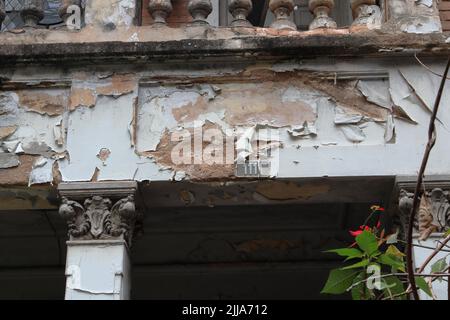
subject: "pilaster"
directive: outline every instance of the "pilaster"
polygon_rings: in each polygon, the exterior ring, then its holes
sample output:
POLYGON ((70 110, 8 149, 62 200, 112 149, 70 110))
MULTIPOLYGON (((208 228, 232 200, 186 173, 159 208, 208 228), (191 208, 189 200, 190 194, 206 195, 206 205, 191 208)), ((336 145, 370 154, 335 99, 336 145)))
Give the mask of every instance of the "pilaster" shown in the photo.
POLYGON ((142 216, 140 212, 136 210, 136 196, 137 186, 136 182, 121 181, 122 182, 64 183, 59 185, 58 189, 61 200, 59 211, 60 215, 67 222, 69 240, 67 242, 66 277, 66 299, 73 300, 109 300, 128 299, 130 290, 130 265, 129 250, 135 237, 141 226, 142 216))

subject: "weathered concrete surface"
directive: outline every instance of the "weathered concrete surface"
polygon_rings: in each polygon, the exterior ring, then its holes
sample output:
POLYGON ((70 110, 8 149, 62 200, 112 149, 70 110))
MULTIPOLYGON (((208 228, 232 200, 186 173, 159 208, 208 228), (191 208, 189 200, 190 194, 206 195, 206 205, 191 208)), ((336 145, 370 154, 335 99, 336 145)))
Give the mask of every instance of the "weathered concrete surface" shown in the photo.
POLYGON ((241 28, 237 29, 225 28, 155 28, 144 26, 141 27, 118 28, 108 32, 100 28, 87 27, 78 32, 73 32, 62 30, 25 30, 20 34, 6 32, 0 33, 0 64, 9 65, 13 62, 63 61, 70 64, 83 63, 95 63, 101 58, 103 62, 107 60, 144 61, 165 61, 178 58, 190 60, 209 57, 235 56, 235 58, 253 60, 257 57, 285 56, 306 57, 362 55, 409 55, 412 51, 438 55, 448 54, 450 45, 447 41, 449 33, 410 34, 379 30, 369 30, 365 28, 318 30, 304 32, 292 31, 283 31, 267 28, 241 28))
POLYGON ((437 1, 427 0, 392 0, 387 2, 390 15, 390 19, 388 24, 392 30, 397 30, 402 32, 422 34, 421 33, 441 32, 442 28, 437 5, 437 1))

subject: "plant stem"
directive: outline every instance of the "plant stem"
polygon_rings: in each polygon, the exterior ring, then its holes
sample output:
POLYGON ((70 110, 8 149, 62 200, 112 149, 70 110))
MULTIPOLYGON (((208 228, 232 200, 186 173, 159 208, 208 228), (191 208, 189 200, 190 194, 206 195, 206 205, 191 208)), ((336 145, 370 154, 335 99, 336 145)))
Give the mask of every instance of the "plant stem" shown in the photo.
POLYGON ((412 255, 413 230, 414 222, 420 198, 422 194, 421 188, 424 174, 431 151, 436 141, 436 137, 435 122, 445 85, 450 66, 450 58, 449 58, 437 95, 432 114, 430 118, 428 133, 428 140, 422 161, 418 175, 418 176, 413 199, 413 203, 410 215, 407 236, 407 250, 406 255, 408 279, 412 290, 413 296, 415 300, 420 300, 414 277, 414 267, 412 255))

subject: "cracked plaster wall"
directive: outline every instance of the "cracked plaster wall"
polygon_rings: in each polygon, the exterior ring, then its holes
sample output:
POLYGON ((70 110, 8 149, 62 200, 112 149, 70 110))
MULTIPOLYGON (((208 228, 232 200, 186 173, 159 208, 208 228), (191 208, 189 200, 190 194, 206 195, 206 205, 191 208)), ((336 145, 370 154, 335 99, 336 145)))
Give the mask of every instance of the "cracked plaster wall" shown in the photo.
MULTIPOLYGON (((194 122, 201 123, 202 130, 213 129, 222 134, 223 142, 231 138, 234 158, 260 151, 258 147, 239 143, 247 133, 250 139, 264 128, 277 129, 279 135, 273 145, 278 157, 268 157, 278 168, 269 175, 280 178, 335 176, 414 175, 421 159, 429 115, 439 83, 439 78, 429 73, 413 61, 361 60, 340 60, 317 59, 308 61, 240 66, 215 66, 211 69, 167 70, 157 66, 136 71, 116 67, 66 71, 56 69, 51 73, 19 69, 1 74, 7 79, 0 93, 0 183, 4 185, 54 183, 66 181, 136 180, 140 181, 195 180, 234 180, 235 164, 175 164, 169 155, 176 143, 170 140, 172 134, 181 130, 193 131, 194 122)), ((428 167, 428 174, 449 174, 448 164, 450 156, 446 149, 450 116, 444 105, 438 116, 438 141, 428 167)), ((427 61, 433 70, 443 70, 443 62, 427 61)), ((448 88, 444 93, 444 103, 450 98, 448 88)))

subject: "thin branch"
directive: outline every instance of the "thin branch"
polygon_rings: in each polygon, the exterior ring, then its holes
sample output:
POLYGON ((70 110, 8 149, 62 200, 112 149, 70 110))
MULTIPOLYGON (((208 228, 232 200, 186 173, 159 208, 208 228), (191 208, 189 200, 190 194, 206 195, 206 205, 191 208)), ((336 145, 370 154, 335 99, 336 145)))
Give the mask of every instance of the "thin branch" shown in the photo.
POLYGON ((396 294, 391 297, 385 297, 381 300, 387 300, 392 299, 406 295, 410 292, 407 291, 404 291, 404 292, 396 294))
MULTIPOLYGON (((441 249, 441 251, 446 252, 448 252, 448 250, 441 249)), ((444 247, 449 248, 450 248, 450 246, 448 245, 444 245, 444 247)), ((435 240, 440 244, 441 244, 441 241, 439 240, 435 240)))
POLYGON ((450 235, 449 235, 441 242, 440 243, 440 244, 424 262, 417 271, 419 273, 423 272, 426 267, 439 252, 443 250, 442 249, 450 240, 450 235))
MULTIPOLYGON (((427 70, 431 73, 441 78, 444 76, 432 70, 429 66, 425 65, 425 63, 424 63, 418 58, 417 53, 414 53, 414 56, 418 63, 427 70)), ((448 80, 450 80, 450 78, 448 77, 445 78, 448 80)))
MULTIPOLYGON (((437 248, 423 245, 415 244, 413 242, 413 246, 416 247, 427 249, 434 250, 437 248)), ((446 252, 450 253, 450 250, 443 249, 440 251, 445 252, 446 252)), ((401 240, 396 240, 399 242, 407 244, 406 243, 408 242, 401 240)), ((448 247, 447 245, 446 247, 448 247)))
POLYGON ((409 223, 407 237, 407 264, 408 280, 412 289, 414 299, 420 300, 414 277, 414 267, 412 255, 413 229, 414 222, 421 195, 421 188, 424 174, 430 153, 435 143, 436 139, 435 122, 448 74, 450 67, 450 59, 449 57, 444 74, 441 81, 440 87, 438 91, 433 110, 430 120, 428 134, 428 140, 424 154, 419 172, 414 194, 413 203, 409 219, 409 223))

